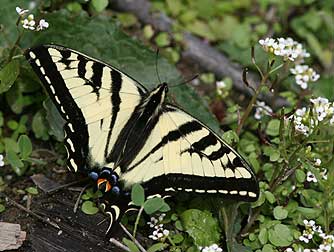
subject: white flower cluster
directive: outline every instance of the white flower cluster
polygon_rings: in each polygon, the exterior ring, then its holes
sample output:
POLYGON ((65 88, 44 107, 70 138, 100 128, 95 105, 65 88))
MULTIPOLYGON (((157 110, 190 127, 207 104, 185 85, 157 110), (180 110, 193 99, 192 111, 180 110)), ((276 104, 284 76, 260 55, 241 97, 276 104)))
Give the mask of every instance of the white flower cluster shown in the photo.
POLYGON ((271 53, 277 56, 283 57, 283 60, 286 61, 288 60, 294 62, 295 67, 289 70, 295 76, 295 80, 297 84, 303 89, 307 89, 309 82, 313 82, 317 81, 321 76, 315 72, 315 70, 307 65, 302 65, 305 58, 310 57, 310 54, 305 50, 301 44, 291 38, 279 38, 275 39, 271 38, 259 39, 259 43, 266 52, 271 53))
POLYGON ((312 68, 307 65, 296 65, 295 68, 291 68, 290 71, 291 73, 295 75, 295 80, 297 85, 298 85, 303 89, 307 89, 308 85, 309 82, 313 82, 317 81, 320 77, 320 75, 315 72, 313 68, 312 68))
POLYGON ((204 247, 199 247, 199 250, 202 252, 221 252, 223 251, 222 248, 221 248, 216 244, 212 244, 212 245, 204 247))
POLYGON ((165 229, 164 228, 162 223, 161 223, 166 215, 165 214, 161 214, 158 218, 152 217, 151 218, 150 222, 147 222, 147 223, 150 227, 150 228, 154 229, 152 235, 149 235, 149 238, 153 240, 164 240, 169 234, 169 230, 165 229))
MULTIPOLYGON (((23 29, 32 30, 40 31, 48 28, 49 27, 49 23, 44 19, 39 20, 39 22, 37 26, 36 27, 36 22, 33 14, 29 14, 27 17, 22 20, 21 21, 23 29)), ((18 15, 22 18, 30 11, 19 7, 16 7, 16 11, 18 15)))
POLYGON ((303 48, 302 44, 299 43, 295 41, 291 38, 278 38, 277 40, 272 38, 265 38, 267 39, 263 39, 259 40, 259 44, 263 47, 263 49, 267 52, 273 53, 275 55, 284 57, 283 58, 283 60, 287 60, 294 61, 303 62, 305 58, 310 56, 310 54, 303 48))
POLYGON ((329 102, 328 99, 321 97, 317 97, 319 98, 311 99, 310 100, 313 105, 313 112, 315 112, 317 116, 317 120, 319 121, 323 121, 326 117, 327 118, 331 117, 330 122, 330 124, 334 124, 334 104, 333 102, 329 102))
MULTIPOLYGON (((312 182, 317 183, 318 181, 315 175, 310 171, 308 171, 307 174, 307 178, 306 178, 308 182, 312 182)), ((327 180, 327 169, 323 168, 321 168, 320 174, 322 178, 322 179, 327 180)), ((320 159, 316 159, 314 164, 315 166, 319 166, 321 165, 321 161, 320 159)))
POLYGON ((321 97, 313 99, 309 99, 312 104, 312 108, 308 108, 304 107, 296 110, 294 114, 288 119, 293 119, 295 124, 295 128, 298 132, 303 134, 307 137, 312 132, 315 126, 319 124, 319 122, 324 122, 322 121, 328 120, 329 124, 334 125, 334 103, 328 101, 328 99, 321 97))
POLYGON ((0 154, 0 167, 4 166, 4 161, 3 160, 4 158, 2 154, 0 154))
MULTIPOLYGON (((305 230, 303 231, 303 235, 299 237, 299 240, 303 242, 308 244, 313 237, 313 236, 317 234, 321 239, 322 237, 322 242, 317 249, 310 249, 308 248, 303 250, 303 252, 330 252, 334 250, 334 236, 332 235, 325 234, 322 230, 321 226, 316 226, 315 221, 311 220, 310 221, 304 220, 305 230)), ((287 252, 293 252, 293 248, 288 248, 284 251, 287 252)), ((298 252, 301 251, 300 249, 298 252)))
POLYGON ((265 104, 265 102, 260 101, 256 101, 256 107, 255 116, 254 114, 255 119, 259 120, 261 119, 263 115, 271 115, 273 112, 271 108, 265 104))

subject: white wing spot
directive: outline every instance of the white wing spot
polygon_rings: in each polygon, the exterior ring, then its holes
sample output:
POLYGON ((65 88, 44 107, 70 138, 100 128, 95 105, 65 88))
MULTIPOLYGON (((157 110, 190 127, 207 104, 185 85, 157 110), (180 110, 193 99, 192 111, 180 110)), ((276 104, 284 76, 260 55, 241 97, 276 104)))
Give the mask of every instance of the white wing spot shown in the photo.
POLYGON ((40 59, 36 59, 35 61, 36 65, 40 67, 41 65, 40 61, 38 60, 40 59))
POLYGON ((194 190, 190 188, 189 189, 185 189, 186 192, 192 192, 194 190))
POLYGON ((256 194, 252 192, 248 192, 248 195, 251 197, 255 198, 257 195, 256 194))
POLYGON ((57 103, 60 104, 60 100, 59 100, 58 96, 55 95, 54 97, 57 103))
POLYGON ((41 65, 40 70, 43 75, 45 75, 45 71, 43 67, 41 65))
POLYGON ((219 193, 228 194, 228 191, 226 190, 218 190, 219 193))
POLYGON ((115 213, 115 217, 117 220, 120 214, 120 210, 119 207, 115 206, 117 205, 112 205, 111 208, 114 209, 115 213))
POLYGON ((66 142, 70 145, 72 152, 75 152, 75 149, 73 143, 70 138, 68 138, 67 137, 66 142))
POLYGON ((47 77, 49 76, 45 76, 45 80, 46 80, 48 84, 51 84, 51 82, 49 78, 47 77))
POLYGON ((73 133, 74 131, 72 123, 68 123, 68 126, 73 133))
POLYGON ((175 191, 175 189, 171 187, 169 188, 165 188, 166 193, 168 191, 175 191))
POLYGON ((247 195, 247 191, 239 191, 239 193, 242 197, 243 196, 247 195))
POLYGON ((238 194, 238 191, 234 190, 229 192, 231 195, 238 194))
POLYGON ((66 113, 63 106, 60 106, 60 108, 63 114, 67 114, 66 113))
POLYGON ((73 169, 75 170, 73 171, 77 171, 78 169, 76 164, 73 158, 70 159, 70 164, 71 164, 73 169))
POLYGON ((51 85, 50 84, 50 89, 53 94, 55 94, 55 90, 53 86, 51 85))
POLYGON ((179 187, 178 189, 177 187, 177 190, 182 191, 183 189, 179 187))
POLYGON ((226 178, 234 177, 235 176, 233 171, 229 168, 228 167, 225 171, 226 178))
POLYGON ((36 57, 36 55, 31 51, 30 50, 29 55, 32 59, 35 59, 36 57))
POLYGON ((195 189, 195 192, 200 193, 205 193, 205 190, 197 189, 195 189))
POLYGON ((217 193, 217 190, 211 189, 213 190, 207 190, 207 193, 217 193))

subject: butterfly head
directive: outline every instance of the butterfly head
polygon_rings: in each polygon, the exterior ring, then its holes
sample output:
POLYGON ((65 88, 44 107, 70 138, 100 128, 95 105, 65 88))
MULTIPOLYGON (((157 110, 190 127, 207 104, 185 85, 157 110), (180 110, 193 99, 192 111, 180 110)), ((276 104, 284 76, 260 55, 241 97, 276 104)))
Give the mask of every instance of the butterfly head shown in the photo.
POLYGON ((98 172, 94 171, 90 172, 89 175, 96 183, 97 189, 103 192, 104 193, 111 193, 117 195, 121 194, 120 193, 120 187, 118 181, 119 178, 117 174, 108 168, 104 168, 98 172))

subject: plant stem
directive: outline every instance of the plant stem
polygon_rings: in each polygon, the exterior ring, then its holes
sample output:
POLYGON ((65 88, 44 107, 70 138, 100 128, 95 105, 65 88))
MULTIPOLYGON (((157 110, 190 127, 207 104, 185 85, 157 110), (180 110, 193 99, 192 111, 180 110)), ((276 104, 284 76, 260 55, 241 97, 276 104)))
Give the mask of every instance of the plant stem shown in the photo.
POLYGON ((223 222, 226 239, 226 241, 228 252, 231 252, 232 250, 233 245, 235 241, 234 236, 233 238, 234 230, 234 223, 238 213, 238 208, 240 204, 241 203, 232 203, 231 205, 225 206, 221 208, 221 213, 223 217, 223 222))
POLYGON ((263 77, 260 84, 257 88, 255 94, 253 95, 251 100, 248 105, 245 112, 242 117, 236 131, 237 135, 240 135, 241 131, 242 128, 252 109, 262 88, 265 84, 269 76, 269 75, 267 72, 263 77))
POLYGON ((20 32, 19 33, 19 34, 14 44, 9 53, 9 56, 7 60, 7 63, 9 63, 12 59, 14 55, 15 50, 19 43, 22 37, 24 32, 22 31, 20 32))
POLYGON ((137 229, 141 215, 144 209, 144 205, 142 206, 140 207, 142 208, 140 208, 135 222, 133 234, 133 237, 137 237, 136 236, 137 229))

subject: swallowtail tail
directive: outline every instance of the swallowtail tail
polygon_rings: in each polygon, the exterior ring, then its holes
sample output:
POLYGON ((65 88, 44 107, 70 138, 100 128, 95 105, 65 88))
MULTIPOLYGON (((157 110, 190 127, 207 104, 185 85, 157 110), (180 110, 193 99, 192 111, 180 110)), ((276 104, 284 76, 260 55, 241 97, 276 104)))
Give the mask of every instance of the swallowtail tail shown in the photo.
POLYGON ((80 171, 87 172, 96 182, 98 187, 110 196, 107 208, 112 223, 117 220, 125 209, 119 206, 124 201, 123 194, 136 183, 140 183, 151 193, 182 191, 198 193, 220 194, 229 199, 248 201, 254 201, 258 198, 259 190, 256 178, 249 164, 232 148, 204 124, 178 107, 165 102, 168 87, 166 83, 159 84, 155 89, 149 91, 142 85, 115 67, 71 49, 55 45, 43 45, 25 51, 26 57, 62 116, 66 120, 65 131, 65 144, 68 154, 68 168, 75 172, 80 171))

